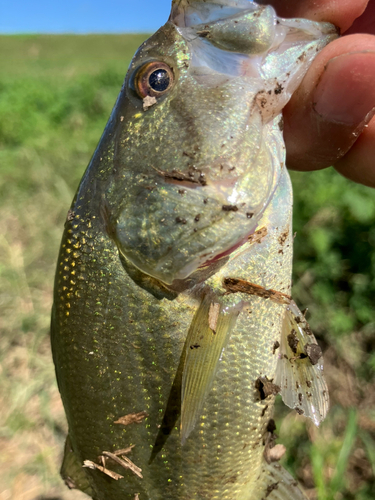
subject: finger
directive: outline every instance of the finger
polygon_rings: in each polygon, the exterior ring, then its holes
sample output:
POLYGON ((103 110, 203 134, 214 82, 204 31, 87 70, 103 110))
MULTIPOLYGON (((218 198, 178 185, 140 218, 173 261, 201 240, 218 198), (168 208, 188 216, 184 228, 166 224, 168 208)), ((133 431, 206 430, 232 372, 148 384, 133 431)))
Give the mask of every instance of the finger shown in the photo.
POLYGON ((373 84, 375 77, 375 37, 368 35, 353 35, 336 40, 326 47, 317 57, 307 73, 301 85, 294 95, 284 111, 284 134, 287 150, 287 167, 297 170, 314 170, 324 168, 337 163, 338 159, 345 155, 352 146, 374 113, 375 103, 375 88, 373 84))
POLYGON ((365 10, 361 16, 356 19, 352 25, 349 30, 345 31, 345 35, 349 34, 362 33, 375 34, 375 0, 370 0, 365 10))
POLYGON ((262 0, 257 3, 263 3, 270 4, 274 6, 279 16, 286 17, 303 17, 315 21, 328 21, 340 28, 342 32, 348 29, 356 18, 358 18, 365 10, 368 0, 262 0))
POLYGON ((345 156, 336 163, 335 168, 343 175, 351 180, 371 187, 375 187, 375 119, 372 119, 353 146, 345 156))

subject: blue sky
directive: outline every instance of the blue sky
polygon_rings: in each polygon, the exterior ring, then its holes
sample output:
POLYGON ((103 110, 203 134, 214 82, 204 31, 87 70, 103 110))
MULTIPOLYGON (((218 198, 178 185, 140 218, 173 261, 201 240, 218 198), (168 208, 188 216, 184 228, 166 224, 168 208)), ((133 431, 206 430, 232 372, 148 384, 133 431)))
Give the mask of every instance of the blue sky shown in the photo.
POLYGON ((112 33, 135 32, 152 32, 159 28, 168 18, 170 10, 171 0, 0 0, 0 33, 112 33))

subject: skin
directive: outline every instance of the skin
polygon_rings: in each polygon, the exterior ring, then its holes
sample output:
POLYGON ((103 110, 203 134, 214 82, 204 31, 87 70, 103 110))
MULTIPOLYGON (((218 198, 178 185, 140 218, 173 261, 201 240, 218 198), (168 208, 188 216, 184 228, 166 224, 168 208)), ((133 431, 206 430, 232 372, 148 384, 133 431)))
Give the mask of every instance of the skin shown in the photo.
POLYGON ((290 169, 308 171, 323 169, 333 165, 336 170, 349 179, 375 188, 375 164, 373 160, 375 151, 375 88, 373 84, 375 73, 375 0, 285 0, 272 0, 266 2, 272 4, 280 16, 291 17, 303 17, 318 21, 328 21, 336 25, 344 36, 330 44, 320 53, 311 66, 300 87, 284 110, 285 127, 284 132, 287 151, 287 164, 290 169))

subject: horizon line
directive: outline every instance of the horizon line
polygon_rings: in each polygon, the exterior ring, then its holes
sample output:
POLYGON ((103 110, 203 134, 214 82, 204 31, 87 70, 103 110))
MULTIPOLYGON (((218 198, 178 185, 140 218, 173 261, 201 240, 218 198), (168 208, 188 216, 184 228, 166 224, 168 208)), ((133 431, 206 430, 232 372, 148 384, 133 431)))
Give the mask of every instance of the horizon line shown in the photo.
POLYGON ((42 35, 52 36, 71 35, 79 36, 96 35, 135 35, 148 34, 152 33, 156 31, 148 30, 142 30, 140 31, 99 31, 77 32, 72 31, 50 32, 39 31, 37 32, 32 31, 14 32, 4 32, 0 31, 0 36, 25 36, 29 35, 33 36, 42 35))

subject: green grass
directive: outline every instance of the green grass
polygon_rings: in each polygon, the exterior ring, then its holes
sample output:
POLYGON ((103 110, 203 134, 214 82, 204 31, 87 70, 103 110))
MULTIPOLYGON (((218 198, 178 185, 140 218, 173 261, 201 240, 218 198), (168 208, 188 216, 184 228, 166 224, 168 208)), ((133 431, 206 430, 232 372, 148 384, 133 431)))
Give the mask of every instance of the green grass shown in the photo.
POLYGON ((141 34, 101 36, 93 35, 78 36, 64 35, 30 35, 8 36, 0 35, 0 58, 2 65, 1 72, 2 80, 17 78, 24 79, 26 75, 38 79, 48 77, 56 81, 63 80, 62 82, 73 79, 80 75, 97 75, 105 70, 112 69, 124 75, 131 58, 141 43, 145 40, 146 36, 141 34))
MULTIPOLYGON (((67 491, 58 474, 66 428, 65 418, 56 386, 49 344, 49 323, 55 264, 65 216, 80 178, 100 137, 121 85, 132 54, 145 37, 141 35, 118 36, 0 36, 0 417, 0 500, 72 499, 87 498, 79 493, 67 491)), ((283 462, 298 478, 312 500, 371 500, 375 489, 375 410, 374 406, 375 332, 375 200, 374 191, 351 183, 331 170, 309 174, 293 173, 295 190, 295 250, 294 297, 301 307, 309 307, 309 320, 325 352, 325 369, 331 394, 332 406, 329 416, 319 430, 278 403, 277 408, 278 434, 288 450, 283 462)))

